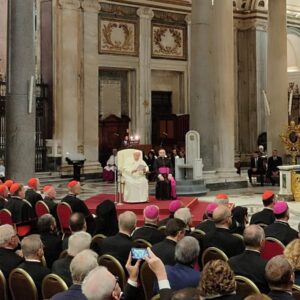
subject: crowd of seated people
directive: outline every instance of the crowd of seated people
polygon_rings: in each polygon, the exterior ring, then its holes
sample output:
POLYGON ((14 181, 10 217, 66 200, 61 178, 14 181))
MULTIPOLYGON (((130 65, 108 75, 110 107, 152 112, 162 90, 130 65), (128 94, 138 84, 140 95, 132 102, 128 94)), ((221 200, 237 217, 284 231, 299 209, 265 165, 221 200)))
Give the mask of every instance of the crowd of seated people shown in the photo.
MULTIPOLYGON (((18 183, 12 183, 8 189, 7 185, 0 185, 7 194, 4 207, 9 210, 15 223, 31 220, 36 225, 24 236, 19 236, 15 224, 0 224, 0 269, 7 281, 14 268, 20 268, 27 272, 35 284, 39 299, 43 299, 42 292, 42 281, 50 273, 58 275, 66 284, 69 289, 53 296, 53 300, 77 299, 81 300, 132 299, 144 299, 141 277, 143 260, 132 258, 132 248, 136 246, 136 239, 144 241, 148 255, 143 258, 155 276, 152 295, 159 294, 161 300, 180 299, 243 299, 237 287, 236 275, 244 276, 253 282, 259 291, 272 299, 292 299, 293 285, 300 283, 300 246, 299 233, 289 225, 289 207, 285 201, 274 201, 275 195, 270 191, 265 191, 262 196, 263 209, 251 217, 249 226, 247 208, 233 205, 228 196, 224 194, 217 195, 214 203, 208 205, 205 212, 205 220, 193 228, 193 218, 190 209, 177 200, 170 202, 169 208, 170 216, 161 223, 159 206, 147 205, 143 212, 144 224, 137 228, 137 217, 133 211, 126 211, 117 216, 113 203, 108 200, 101 203, 96 210, 97 215, 93 216, 80 198, 80 182, 71 181, 68 185, 68 194, 62 201, 68 203, 73 210, 69 220, 70 228, 69 234, 63 235, 59 228, 57 217, 49 207, 49 212, 37 218, 33 207, 39 200, 39 180, 30 180, 30 192, 26 193, 24 187, 18 183), (124 270, 128 282, 123 287, 113 270, 97 265, 101 255, 109 255, 116 259, 124 270), (282 255, 276 255, 267 262, 261 254, 267 237, 275 238, 283 246, 282 255), (209 247, 214 247, 225 254, 205 261, 203 257, 209 247), (100 234, 103 238, 96 248, 91 249, 92 238, 100 234), (193 234, 196 229, 201 229, 202 236, 193 234), (163 224, 163 229, 158 224, 163 224)), ((45 196, 54 199, 54 187, 43 188, 45 196)))

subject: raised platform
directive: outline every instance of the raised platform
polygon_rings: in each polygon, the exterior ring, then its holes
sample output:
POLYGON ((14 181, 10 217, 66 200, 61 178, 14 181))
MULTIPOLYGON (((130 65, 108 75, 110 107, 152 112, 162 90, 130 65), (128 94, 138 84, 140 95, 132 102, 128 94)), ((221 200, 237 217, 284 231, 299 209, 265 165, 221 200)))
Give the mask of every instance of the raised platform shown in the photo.
MULTIPOLYGON (((145 203, 133 204, 124 203, 116 205, 118 215, 123 212, 129 210, 134 212, 137 216, 137 225, 140 226, 143 224, 143 210, 147 205, 152 204, 159 206, 160 210, 160 219, 163 219, 169 216, 168 206, 171 201, 162 201, 156 200, 154 196, 149 196, 149 202, 145 203)), ((191 212, 193 216, 193 226, 196 226, 203 219, 203 215, 209 202, 204 202, 200 201, 195 197, 183 197, 179 196, 178 200, 182 201, 183 205, 190 208, 191 212)), ((99 204, 105 200, 109 200, 114 201, 116 196, 113 194, 98 194, 86 200, 85 202, 87 206, 92 213, 95 213, 96 208, 99 204)))

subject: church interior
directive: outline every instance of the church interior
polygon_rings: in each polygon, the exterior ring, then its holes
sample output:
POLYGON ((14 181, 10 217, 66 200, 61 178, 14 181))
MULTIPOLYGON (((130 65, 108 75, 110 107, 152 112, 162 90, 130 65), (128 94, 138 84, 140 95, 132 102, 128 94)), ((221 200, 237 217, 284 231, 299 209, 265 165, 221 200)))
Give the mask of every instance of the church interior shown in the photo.
MULTIPOLYGON (((37 232, 40 212, 37 202, 43 202, 47 214, 52 214, 56 220, 59 235, 72 237, 71 218, 81 204, 87 231, 94 237, 98 224, 98 208, 108 200, 118 217, 131 211, 136 215, 136 226, 143 228, 149 206, 153 206, 150 215, 158 208, 160 215, 155 217, 157 222, 169 217, 173 201, 179 201, 181 209, 189 209, 189 235, 199 238, 200 247, 205 247, 209 234, 203 230, 200 239, 193 230, 202 230, 201 224, 207 219, 213 220, 217 228, 219 220, 207 215, 212 203, 218 203, 213 209, 224 215, 228 210, 240 231, 232 231, 246 244, 246 230, 255 224, 260 226, 267 237, 267 221, 254 222, 251 218, 264 210, 274 211, 273 223, 287 223, 296 239, 300 239, 300 100, 300 0, 0 0, 0 234, 4 224, 13 225, 22 240, 37 232), (27 201, 33 213, 16 221, 11 202, 15 198, 27 201), (64 201, 71 210, 66 227, 58 215, 59 207, 64 201), (243 211, 243 220, 233 218, 243 211), (50 208, 55 204, 55 212, 50 208), (32 189, 34 196, 28 194, 32 189)), ((277 254, 284 254, 293 238, 287 242, 274 235, 283 247, 277 254)), ((145 290, 139 299, 152 300, 145 290)), ((42 299, 38 285, 35 300, 42 299)), ((203 254, 200 248, 199 260, 201 270, 203 254)), ((258 283, 258 291, 267 294, 274 290, 261 290, 258 283)), ((201 299, 206 299, 200 281, 201 299)), ((2 265, 0 236, 0 280, 2 265)), ((162 300, 172 299, 160 294, 162 300)), ((230 261, 230 255, 220 246, 230 261)))

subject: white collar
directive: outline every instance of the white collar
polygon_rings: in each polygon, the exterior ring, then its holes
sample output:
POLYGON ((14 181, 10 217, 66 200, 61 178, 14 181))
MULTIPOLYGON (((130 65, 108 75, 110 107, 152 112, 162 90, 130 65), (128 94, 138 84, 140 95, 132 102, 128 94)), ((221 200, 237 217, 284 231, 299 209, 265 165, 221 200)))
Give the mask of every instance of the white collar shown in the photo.
POLYGON ((25 261, 32 262, 37 262, 41 263, 41 261, 37 259, 26 259, 25 257, 25 261))

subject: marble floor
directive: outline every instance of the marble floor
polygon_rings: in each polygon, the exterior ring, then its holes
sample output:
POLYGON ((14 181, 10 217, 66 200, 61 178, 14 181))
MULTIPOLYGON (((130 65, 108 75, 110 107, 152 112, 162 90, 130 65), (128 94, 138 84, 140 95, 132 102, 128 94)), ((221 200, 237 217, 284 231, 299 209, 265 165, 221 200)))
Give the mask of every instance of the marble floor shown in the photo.
MULTIPOLYGON (((207 195, 197 198, 202 201, 213 202, 216 194, 221 193, 225 193, 229 195, 230 201, 235 203, 235 205, 245 206, 248 207, 248 212, 250 216, 254 213, 262 209, 263 205, 262 204, 261 196, 264 190, 268 189, 273 190, 275 194, 279 192, 279 186, 271 187, 249 186, 248 188, 227 190, 210 192, 207 195)), ((94 195, 101 193, 114 194, 115 192, 115 188, 114 184, 111 184, 93 180, 87 180, 82 183, 82 192, 80 197, 84 200, 94 195)), ((298 224, 300 221, 300 202, 289 202, 288 204, 290 208, 290 224, 293 228, 298 229, 298 224)), ((57 191, 57 199, 61 199, 67 192, 66 182, 63 183, 55 184, 57 191)), ((154 187, 154 183, 150 183, 150 189, 154 187)))

